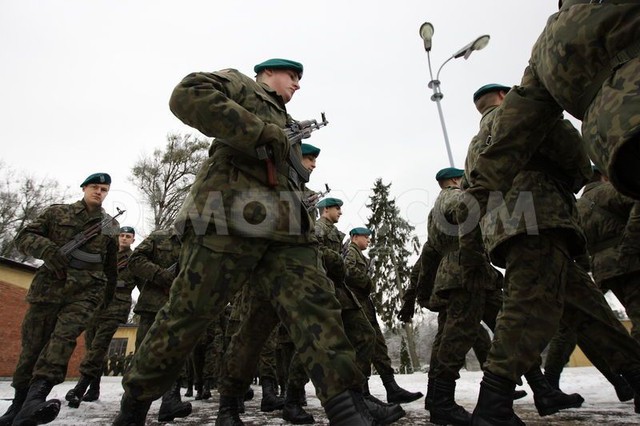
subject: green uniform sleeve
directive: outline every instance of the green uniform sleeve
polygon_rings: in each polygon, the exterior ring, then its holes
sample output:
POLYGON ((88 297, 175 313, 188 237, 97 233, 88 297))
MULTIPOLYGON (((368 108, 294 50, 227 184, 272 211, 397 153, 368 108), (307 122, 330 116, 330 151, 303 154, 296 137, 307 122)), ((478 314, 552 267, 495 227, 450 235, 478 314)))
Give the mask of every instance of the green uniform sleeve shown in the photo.
POLYGON ((20 230, 16 236, 14 242, 18 250, 24 254, 41 260, 43 252, 50 247, 59 248, 55 243, 48 238, 51 220, 55 219, 54 208, 51 207, 47 209, 33 221, 20 230))

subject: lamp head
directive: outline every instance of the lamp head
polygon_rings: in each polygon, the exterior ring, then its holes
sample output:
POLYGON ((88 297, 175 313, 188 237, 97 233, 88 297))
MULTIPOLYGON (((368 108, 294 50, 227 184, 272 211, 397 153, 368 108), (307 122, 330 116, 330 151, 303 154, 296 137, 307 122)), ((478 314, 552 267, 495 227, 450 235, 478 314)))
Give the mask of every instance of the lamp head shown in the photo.
POLYGON ((420 37, 423 39, 424 47, 428 53, 431 49, 432 45, 431 41, 434 33, 434 28, 432 24, 428 22, 424 22, 421 26, 419 30, 420 37))
POLYGON ((466 45, 455 53, 453 54, 453 58, 465 57, 463 58, 466 59, 470 56, 473 51, 480 50, 487 46, 490 39, 490 35, 484 35, 479 37, 470 43, 466 45))

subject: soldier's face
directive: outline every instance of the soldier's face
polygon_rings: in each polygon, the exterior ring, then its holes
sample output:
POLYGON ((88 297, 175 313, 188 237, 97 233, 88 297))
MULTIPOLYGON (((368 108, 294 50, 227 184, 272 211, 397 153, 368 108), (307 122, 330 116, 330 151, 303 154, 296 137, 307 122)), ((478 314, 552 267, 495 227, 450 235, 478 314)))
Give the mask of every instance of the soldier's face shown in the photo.
POLYGON ((357 235, 353 237, 353 242, 357 245, 360 250, 364 250, 368 248, 370 241, 370 236, 364 235, 357 235))
POLYGON ((302 163, 305 168, 306 169, 310 172, 312 172, 316 167, 316 161, 317 157, 309 155, 307 155, 302 157, 302 163))
POLYGON ((285 104, 289 102, 297 90, 300 89, 298 74, 294 70, 267 69, 262 81, 278 93, 283 99, 285 104))
POLYGON ((332 207, 328 207, 323 210, 323 216, 333 223, 338 223, 339 219, 342 214, 341 207, 339 206, 330 206, 332 207))
POLYGON ((130 233, 120 233, 119 236, 119 248, 121 251, 124 250, 129 249, 133 242, 135 241, 134 234, 130 233))
POLYGON ((83 198, 86 204, 90 207, 100 207, 108 194, 111 185, 103 184, 88 184, 82 188, 83 190, 84 196, 83 198))

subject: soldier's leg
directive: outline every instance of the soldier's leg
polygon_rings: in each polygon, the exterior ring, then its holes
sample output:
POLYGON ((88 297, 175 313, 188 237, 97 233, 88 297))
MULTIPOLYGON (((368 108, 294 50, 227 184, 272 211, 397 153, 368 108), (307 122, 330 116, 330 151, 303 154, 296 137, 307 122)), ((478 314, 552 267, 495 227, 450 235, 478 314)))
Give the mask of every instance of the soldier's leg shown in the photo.
POLYGON ((343 309, 341 314, 346 334, 349 341, 354 348, 356 355, 356 362, 361 372, 368 378, 371 374, 371 368, 375 347, 376 333, 369 320, 361 309, 343 309))
POLYGON ((275 324, 269 335, 268 339, 264 343, 260 352, 258 367, 258 371, 262 390, 261 411, 269 412, 280 409, 284 406, 284 399, 278 396, 277 387, 277 368, 276 351, 278 335, 278 324, 275 324))
POLYGON ((520 421, 513 411, 513 404, 515 385, 520 382, 522 374, 529 371, 539 363, 540 354, 558 328, 564 304, 564 290, 569 260, 569 250, 566 242, 562 236, 544 232, 537 236, 522 235, 512 238, 503 244, 506 263, 506 271, 504 283, 503 306, 497 318, 492 345, 485 367, 477 404, 473 414, 473 422, 491 424, 502 422, 515 424, 520 421))
POLYGON ((491 344, 491 339, 489 334, 487 330, 481 325, 479 325, 476 339, 475 340, 472 345, 473 350, 480 365, 482 367, 486 361, 491 344))
POLYGON ((634 272, 615 279, 610 288, 625 308, 626 313, 632 324, 631 335, 635 340, 640 342, 640 272, 634 272))
POLYGON ((425 400, 425 409, 430 410, 433 405, 433 395, 435 391, 435 375, 438 368, 438 354, 440 347, 443 332, 446 319, 446 310, 443 308, 438 312, 437 323, 437 331, 434 337, 431 348, 430 362, 429 364, 427 390, 425 400))
MULTIPOLYGON (((316 389, 316 393, 323 405, 341 393, 340 401, 348 389, 361 389, 364 378, 356 363, 354 351, 345 334, 341 316, 341 307, 334 294, 332 284, 326 276, 317 247, 312 245, 300 246, 273 244, 260 266, 263 272, 255 274, 261 277, 261 282, 269 289, 275 303, 278 316, 285 326, 300 355, 303 364, 316 389)), ((328 413, 334 408, 333 404, 329 404, 328 413)))
POLYGON ((39 355, 49 340, 55 326, 57 316, 60 306, 56 304, 30 304, 28 308, 22 323, 21 334, 21 341, 22 347, 18 362, 14 373, 12 385, 15 389, 27 389, 33 374, 33 370, 39 355))
POLYGON ((561 323, 560 327, 549 343, 544 368, 544 374, 551 386, 556 389, 560 389, 559 386, 560 377, 565 365, 567 364, 574 349, 577 343, 577 335, 574 329, 570 328, 566 324, 561 323))
POLYGON ((196 392, 195 400, 201 400, 203 395, 204 377, 204 368, 206 353, 206 335, 204 335, 196 345, 190 355, 191 362, 189 367, 196 392))
POLYGON ((520 381, 522 375, 536 365, 540 355, 558 328, 563 309, 566 278, 569 261, 567 244, 562 237, 547 233, 542 233, 537 236, 524 235, 516 237, 505 243, 506 265, 505 286, 503 307, 497 318, 494 337, 485 368, 488 371, 515 384, 520 381))
MULTIPOLYGON (((139 322, 137 330, 135 346, 137 353, 142 343, 152 325, 155 320, 156 313, 144 312, 140 314, 139 322)), ((114 366, 111 366, 112 371, 114 366)))
POLYGON ((230 237, 218 237, 221 244, 214 250, 200 244, 196 237, 187 234, 183 242, 179 262, 182 267, 171 288, 170 299, 157 314, 155 321, 134 357, 129 372, 124 376, 123 385, 125 392, 122 403, 124 407, 130 405, 131 399, 141 401, 151 401, 161 396, 176 380, 181 371, 184 362, 211 320, 222 310, 231 298, 248 279, 253 267, 261 257, 266 245, 259 240, 251 241, 230 237))
POLYGON ((563 317, 563 322, 576 329, 578 334, 578 341, 589 346, 604 359, 614 372, 629 378, 630 383, 636 392, 640 391, 640 344, 628 334, 607 303, 603 295, 590 278, 587 273, 578 266, 574 264, 570 271, 567 287, 566 307, 563 317))

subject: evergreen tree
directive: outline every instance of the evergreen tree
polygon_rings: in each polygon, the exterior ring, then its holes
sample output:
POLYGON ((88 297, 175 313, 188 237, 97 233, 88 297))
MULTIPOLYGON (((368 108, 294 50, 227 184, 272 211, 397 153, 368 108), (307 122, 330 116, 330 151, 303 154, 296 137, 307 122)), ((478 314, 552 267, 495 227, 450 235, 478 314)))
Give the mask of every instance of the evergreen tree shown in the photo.
MULTIPOLYGON (((368 252, 372 266, 372 279, 374 283, 375 289, 372 295, 377 312, 385 326, 395 330, 401 325, 396 316, 401 306, 405 286, 409 281, 412 266, 409 262, 409 257, 413 254, 418 254, 419 244, 417 237, 413 235, 414 227, 401 217, 394 199, 390 199, 390 191, 391 183, 385 185, 379 177, 375 182, 370 199, 370 203, 366 206, 372 211, 366 226, 372 231, 372 242, 368 252)), ((419 362, 415 348, 412 325, 408 324, 403 327, 406 334, 408 348, 414 369, 419 368, 419 362)))

